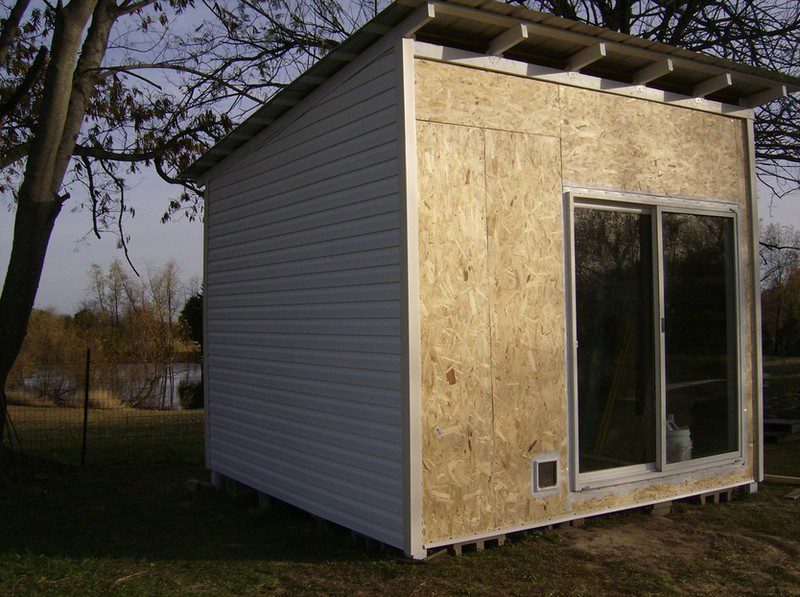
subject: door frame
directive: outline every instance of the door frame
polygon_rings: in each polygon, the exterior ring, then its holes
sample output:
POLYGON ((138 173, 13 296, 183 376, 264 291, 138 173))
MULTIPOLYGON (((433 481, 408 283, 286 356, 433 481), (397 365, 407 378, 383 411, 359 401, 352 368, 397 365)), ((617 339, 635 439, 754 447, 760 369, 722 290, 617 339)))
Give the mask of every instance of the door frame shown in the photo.
POLYGON ((746 464, 747 428, 745 424, 746 367, 745 290, 741 262, 743 236, 740 205, 734 202, 716 199, 702 200, 570 186, 563 186, 565 237, 566 338, 567 342, 566 369, 568 408, 570 488, 573 492, 687 473, 732 464, 746 464), (579 473, 579 442, 577 380, 577 328, 575 282, 574 211, 576 206, 651 214, 653 274, 653 329, 655 338, 656 446, 656 462, 583 473, 579 473), (670 464, 666 462, 666 396, 664 363, 665 335, 661 323, 663 317, 664 293, 662 216, 664 212, 732 218, 734 225, 734 276, 736 323, 737 404, 738 442, 736 451, 670 464))

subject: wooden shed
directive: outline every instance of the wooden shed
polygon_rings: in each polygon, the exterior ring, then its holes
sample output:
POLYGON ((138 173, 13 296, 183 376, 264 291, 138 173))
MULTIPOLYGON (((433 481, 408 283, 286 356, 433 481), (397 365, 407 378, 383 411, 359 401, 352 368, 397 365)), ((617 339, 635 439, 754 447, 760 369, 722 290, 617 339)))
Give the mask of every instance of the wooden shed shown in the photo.
POLYGON ((798 79, 496 2, 403 0, 389 7, 282 91, 183 173, 205 184, 205 374, 208 466, 217 481, 225 476, 421 558, 432 548, 698 494, 755 485, 763 476, 756 181, 754 177, 753 108, 800 89, 798 79))

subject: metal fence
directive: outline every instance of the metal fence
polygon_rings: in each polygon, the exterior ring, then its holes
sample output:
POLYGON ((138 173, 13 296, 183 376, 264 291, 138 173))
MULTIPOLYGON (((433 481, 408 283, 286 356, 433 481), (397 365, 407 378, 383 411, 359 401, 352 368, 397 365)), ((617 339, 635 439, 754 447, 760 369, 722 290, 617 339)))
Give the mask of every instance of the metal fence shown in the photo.
POLYGON ((204 417, 199 363, 138 364, 93 362, 88 351, 85 363, 71 363, 69 367, 40 367, 22 378, 11 379, 7 385, 8 421, 4 442, 18 458, 35 457, 71 464, 101 465, 134 462, 179 461, 189 463, 203 463, 204 417))

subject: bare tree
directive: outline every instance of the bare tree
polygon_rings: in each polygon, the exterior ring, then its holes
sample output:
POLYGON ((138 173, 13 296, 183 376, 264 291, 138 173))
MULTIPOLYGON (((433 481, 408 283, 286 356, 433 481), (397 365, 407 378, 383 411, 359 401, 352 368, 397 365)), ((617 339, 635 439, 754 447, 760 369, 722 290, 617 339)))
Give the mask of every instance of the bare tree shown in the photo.
MULTIPOLYGON (((356 3, 345 6, 328 0, 234 0, 218 2, 207 0, 65 0, 31 7, 28 0, 3 0, 4 18, 0 24, 0 192, 16 205, 13 243, 0 302, 0 435, 4 432, 6 417, 5 381, 22 344, 37 291, 50 236, 61 209, 69 203, 72 209, 85 208, 91 215, 92 234, 114 233, 127 256, 127 239, 122 222, 134 209, 126 200, 126 177, 149 165, 167 182, 177 183, 176 173, 232 127, 232 122, 265 101, 306 66, 333 47, 372 12, 356 3), (71 193, 81 192, 86 200, 71 199, 71 193)), ((194 218, 200 211, 198 188, 183 182, 183 192, 169 204, 164 218, 177 211, 194 218)), ((131 304, 137 291, 127 288, 131 304)))
MULTIPOLYGON (((0 436, 5 424, 5 381, 22 343, 37 290, 51 232, 63 206, 89 212, 92 234, 115 233, 122 252, 128 253, 123 221, 135 211, 126 198, 127 178, 150 166, 168 183, 201 152, 231 129, 232 124, 263 103, 315 60, 326 54, 380 8, 375 0, 86 0, 61 0, 31 7, 28 0, 0 0, 5 15, 0 27, 0 190, 16 207, 13 244, 0 304, 0 436)), ((752 64, 797 73, 800 63, 800 9, 796 0, 518 0, 532 8, 752 64)), ((799 186, 798 100, 788 99, 761 110, 757 124, 758 173, 782 195, 799 186)), ((192 218, 200 213, 199 189, 185 182, 179 196, 168 204, 165 219, 178 212, 192 218)), ((144 305, 135 288, 125 288, 129 306, 144 305)))
POLYGON ((773 356, 783 352, 790 346, 796 344, 798 339, 787 337, 797 322, 793 320, 800 305, 800 297, 797 292, 800 273, 800 231, 791 226, 785 226, 770 224, 762 232, 760 252, 761 265, 762 315, 765 340, 765 346, 773 356))

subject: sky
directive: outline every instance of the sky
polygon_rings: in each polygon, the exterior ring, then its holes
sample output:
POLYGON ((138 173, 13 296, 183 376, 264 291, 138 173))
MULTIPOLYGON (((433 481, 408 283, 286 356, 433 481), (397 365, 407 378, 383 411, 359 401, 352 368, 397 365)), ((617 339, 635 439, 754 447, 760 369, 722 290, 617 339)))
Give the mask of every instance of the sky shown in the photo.
MULTIPOLYGON (((198 220, 191 223, 185 219, 161 224, 160 219, 168 205, 169 199, 178 195, 179 189, 161 181, 158 176, 143 169, 141 180, 135 181, 132 176, 126 179, 132 187, 126 194, 126 202, 137 210, 134 218, 125 217, 125 230, 130 235, 129 252, 131 260, 143 276, 148 267, 160 267, 172 258, 180 265, 182 279, 187 282, 194 277, 201 277, 202 263, 202 223, 198 220)), ((130 274, 134 275, 126 263, 123 252, 116 247, 118 237, 106 233, 100 241, 93 235, 86 235, 91 229, 91 215, 86 211, 74 213, 68 209, 78 202, 70 200, 57 219, 48 250, 35 306, 39 308, 52 307, 58 311, 71 314, 79 309, 89 282, 88 271, 93 262, 105 267, 116 258, 120 259, 130 274)), ((4 279, 12 242, 14 210, 0 206, 0 276, 4 279)))
MULTIPOLYGON (((185 219, 161 224, 160 219, 171 197, 177 195, 178 189, 163 182, 153 173, 144 171, 141 180, 137 183, 128 178, 133 187, 126 195, 127 202, 136 208, 136 217, 127 220, 126 229, 131 237, 129 252, 134 265, 144 274, 147 267, 159 267, 172 258, 180 265, 183 280, 202 276, 202 225, 200 221, 189 222, 185 219)), ((124 263, 124 255, 116 246, 116 236, 109 234, 99 241, 92 235, 87 236, 91 226, 90 215, 86 212, 72 213, 66 208, 58 218, 50 244, 35 306, 39 308, 51 307, 61 312, 73 313, 79 308, 89 282, 88 271, 91 264, 96 263, 105 267, 117 257, 124 263)), ((800 227, 800 194, 770 204, 769 193, 764 189, 760 189, 759 214, 764 224, 772 222, 800 227)), ((11 246, 14 213, 12 209, 0 208, 0 276, 4 277, 11 246)))
MULTIPOLYGON (((144 168, 139 171, 141 178, 137 181, 126 175, 126 181, 133 186, 126 193, 126 203, 137 210, 134 219, 126 218, 125 230, 130 235, 129 252, 132 262, 143 275, 149 267, 159 267, 171 259, 179 263, 184 281, 202 277, 202 225, 200 221, 179 220, 161 224, 160 219, 171 198, 179 194, 179 189, 164 182, 153 172, 144 168)), ((38 308, 53 308, 64 313, 73 313, 79 309, 89 282, 88 271, 93 262, 105 267, 115 259, 125 262, 123 253, 117 246, 117 236, 108 233, 100 240, 89 234, 91 227, 90 215, 86 212, 70 212, 69 207, 78 203, 77 196, 67 204, 57 220, 48 251, 35 305, 38 308)), ((760 189, 759 211, 763 224, 774 222, 800 227, 800 194, 770 203, 770 196, 766 189, 760 189)), ((0 199, 0 279, 4 279, 12 241, 14 210, 0 199)), ((202 20, 204 13, 200 12, 190 18, 183 16, 180 21, 171 25, 178 33, 189 31, 202 20)), ((74 194, 82 192, 77 185, 70 189, 74 194)))

